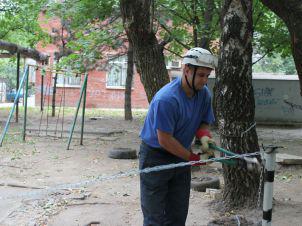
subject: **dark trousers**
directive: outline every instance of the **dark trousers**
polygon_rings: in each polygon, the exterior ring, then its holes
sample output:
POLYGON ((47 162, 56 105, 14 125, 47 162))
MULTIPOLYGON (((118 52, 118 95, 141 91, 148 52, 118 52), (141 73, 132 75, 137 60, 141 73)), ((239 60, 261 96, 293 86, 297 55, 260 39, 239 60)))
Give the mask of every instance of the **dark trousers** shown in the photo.
MULTIPOLYGON (((141 206, 144 218, 144 226, 185 226, 185 222, 187 217, 188 212, 190 192, 191 170, 192 169, 188 166, 155 172, 140 174, 141 206)), ((163 165, 181 162, 185 160, 183 160, 173 155, 162 149, 155 149, 143 143, 140 145, 139 164, 139 168, 142 169, 159 165, 163 165)))

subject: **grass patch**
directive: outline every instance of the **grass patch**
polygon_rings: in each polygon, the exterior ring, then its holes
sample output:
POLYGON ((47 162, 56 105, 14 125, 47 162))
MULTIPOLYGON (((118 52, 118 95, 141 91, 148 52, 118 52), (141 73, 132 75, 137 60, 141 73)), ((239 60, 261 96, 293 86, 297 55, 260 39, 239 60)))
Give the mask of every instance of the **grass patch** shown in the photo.
MULTIPOLYGON (((112 109, 90 108, 86 108, 85 111, 85 117, 100 117, 119 118, 123 118, 124 116, 124 110, 122 109, 112 109)), ((132 112, 133 118, 140 120, 140 119, 145 118, 147 111, 148 110, 133 109, 132 112)), ((28 107, 28 109, 27 114, 29 118, 33 116, 38 117, 41 115, 40 107, 28 107)), ((69 117, 70 117, 74 116, 76 112, 76 108, 74 107, 65 107, 64 110, 64 116, 69 117)), ((9 117, 8 116, 11 109, 11 108, 6 107, 4 108, 0 108, 0 115, 9 117)), ((49 117, 52 113, 52 110, 50 106, 47 110, 47 107, 44 107, 43 117, 47 117, 46 116, 48 112, 49 117)), ((61 114, 60 115, 61 118, 63 113, 63 108, 56 107, 55 115, 61 114)), ((23 117, 24 108, 23 106, 19 106, 19 116, 21 120, 23 117)), ((82 108, 80 108, 79 111, 79 115, 83 114, 82 113, 82 108)), ((14 117, 11 119, 14 120, 14 117)))

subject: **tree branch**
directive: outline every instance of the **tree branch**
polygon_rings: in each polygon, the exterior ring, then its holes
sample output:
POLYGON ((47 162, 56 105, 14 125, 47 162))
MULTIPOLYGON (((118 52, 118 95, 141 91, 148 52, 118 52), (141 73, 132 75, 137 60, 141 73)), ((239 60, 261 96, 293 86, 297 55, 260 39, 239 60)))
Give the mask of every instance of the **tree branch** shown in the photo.
POLYGON ((181 42, 181 41, 174 37, 174 36, 170 30, 163 24, 159 22, 160 26, 169 34, 172 39, 176 41, 176 42, 182 46, 187 49, 190 49, 190 46, 187 45, 181 42))
POLYGON ((273 49, 278 47, 282 44, 279 44, 277 45, 273 48, 267 49, 267 52, 259 58, 259 59, 252 63, 253 66, 255 64, 264 58, 267 54, 273 51, 273 49))
POLYGON ((189 24, 193 23, 191 22, 189 18, 189 20, 178 13, 174 10, 173 10, 162 4, 159 5, 166 9, 172 13, 176 16, 180 18, 189 24))
POLYGON ((181 58, 183 58, 183 56, 182 56, 176 52, 165 47, 164 46, 164 50, 166 50, 171 53, 181 58))
POLYGON ((47 62, 49 57, 49 56, 38 51, 36 49, 26 48, 13 43, 5 42, 7 41, 0 40, 0 49, 8 51, 10 54, 14 54, 18 52, 24 57, 32 58, 33 59, 40 62, 47 62))
POLYGON ((259 12, 255 20, 253 29, 255 30, 256 27, 258 22, 261 17, 262 15, 263 17, 263 12, 259 12))
POLYGON ((193 20, 192 19, 192 15, 191 15, 189 10, 188 10, 187 6, 183 0, 179 1, 181 2, 184 9, 185 9, 186 13, 189 17, 189 21, 193 20))
POLYGON ((0 58, 10 58, 14 56, 13 54, 7 53, 0 53, 0 58))
POLYGON ((271 53, 271 50, 267 52, 259 58, 259 59, 252 63, 253 66, 255 64, 264 58, 270 51, 271 53))

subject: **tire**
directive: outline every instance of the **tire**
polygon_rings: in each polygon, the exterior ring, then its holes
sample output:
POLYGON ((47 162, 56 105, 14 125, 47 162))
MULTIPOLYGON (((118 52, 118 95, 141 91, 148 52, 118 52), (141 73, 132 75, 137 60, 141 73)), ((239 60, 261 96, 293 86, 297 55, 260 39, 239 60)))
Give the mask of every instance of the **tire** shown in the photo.
POLYGON ((255 226, 262 225, 262 221, 259 225, 259 222, 255 222, 251 220, 247 220, 244 216, 240 215, 231 215, 233 216, 225 217, 220 217, 216 219, 210 221, 207 225, 208 226, 217 226, 234 225, 238 225, 255 226))
POLYGON ((204 176, 200 177, 195 177, 191 179, 191 188, 196 191, 203 192, 207 191, 206 190, 206 188, 219 189, 220 187, 220 181, 218 177, 208 176, 204 176))
POLYGON ((137 159, 137 153, 135 149, 125 148, 113 148, 115 149, 110 150, 108 156, 109 157, 113 159, 137 159))

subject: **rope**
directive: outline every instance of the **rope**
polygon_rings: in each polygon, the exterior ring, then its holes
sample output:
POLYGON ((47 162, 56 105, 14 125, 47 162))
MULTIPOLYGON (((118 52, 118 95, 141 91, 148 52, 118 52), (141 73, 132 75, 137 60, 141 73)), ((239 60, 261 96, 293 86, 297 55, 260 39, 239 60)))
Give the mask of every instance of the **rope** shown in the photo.
POLYGON ((47 108, 46 123, 46 137, 48 134, 47 135, 48 131, 49 118, 49 114, 50 100, 50 87, 49 85, 49 89, 48 92, 49 90, 47 101, 47 108))
POLYGON ((40 136, 41 126, 43 118, 44 110, 44 106, 46 99, 48 89, 50 89, 50 86, 49 81, 48 82, 47 80, 46 87, 45 91, 43 95, 44 95, 42 98, 42 104, 43 106, 42 111, 40 116, 39 129, 38 136, 40 136))
POLYGON ((234 159, 238 158, 240 159, 244 157, 255 156, 260 154, 258 151, 253 153, 248 153, 240 155, 229 156, 209 159, 207 160, 194 161, 186 162, 182 162, 174 164, 170 164, 151 167, 140 170, 138 169, 132 169, 128 171, 124 172, 117 173, 109 176, 100 175, 93 179, 77 182, 78 183, 63 184, 48 188, 45 188, 39 191, 29 192, 23 193, 16 195, 4 196, 0 196, 0 200, 12 199, 23 198, 35 198, 62 190, 73 189, 95 184, 103 181, 116 179, 118 178, 131 176, 146 173, 156 172, 164 170, 172 169, 181 167, 190 166, 198 163, 202 163, 215 162, 220 160, 229 159, 234 159))
MULTIPOLYGON (((246 129, 242 132, 240 132, 240 136, 238 133, 238 135, 234 134, 228 134, 224 133, 222 128, 219 128, 219 134, 225 137, 229 137, 240 138, 242 139, 244 135, 245 134, 249 132, 250 130, 256 126, 256 122, 255 122, 252 124, 246 129)), ((236 125, 243 126, 244 124, 244 123, 240 123, 236 125)))
POLYGON ((63 96, 61 92, 61 97, 60 101, 59 110, 57 116, 55 129, 55 133, 54 133, 56 136, 57 132, 58 124, 61 110, 62 106, 62 104, 63 96))
POLYGON ((62 120, 61 135, 61 139, 63 136, 64 123, 65 109, 65 77, 63 77, 63 105, 62 120))
POLYGON ((251 130, 252 128, 256 126, 256 122, 254 122, 250 127, 241 133, 241 138, 242 138, 244 134, 251 130))

